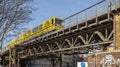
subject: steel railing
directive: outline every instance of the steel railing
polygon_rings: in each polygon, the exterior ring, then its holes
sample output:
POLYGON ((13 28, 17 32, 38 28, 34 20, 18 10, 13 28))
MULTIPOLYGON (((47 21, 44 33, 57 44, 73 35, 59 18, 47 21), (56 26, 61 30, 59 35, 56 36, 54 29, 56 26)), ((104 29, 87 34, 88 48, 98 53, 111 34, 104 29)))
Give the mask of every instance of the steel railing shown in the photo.
POLYGON ((72 25, 74 25, 81 22, 82 24, 82 21, 88 21, 86 20, 92 17, 95 16, 97 17, 97 15, 98 15, 105 12, 108 13, 110 13, 108 12, 115 8, 117 8, 120 4, 120 0, 104 0, 100 1, 100 2, 85 9, 73 15, 66 18, 65 18, 63 23, 64 27, 68 27, 72 25), (113 9, 113 7, 114 7, 114 8, 113 9))

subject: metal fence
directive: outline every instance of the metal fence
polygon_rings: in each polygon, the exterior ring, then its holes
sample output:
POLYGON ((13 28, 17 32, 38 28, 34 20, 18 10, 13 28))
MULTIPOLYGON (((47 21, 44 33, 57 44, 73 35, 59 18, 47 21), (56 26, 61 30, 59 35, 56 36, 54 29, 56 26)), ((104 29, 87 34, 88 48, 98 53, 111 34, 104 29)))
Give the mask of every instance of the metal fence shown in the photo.
POLYGON ((102 13, 107 12, 108 13, 108 11, 110 11, 113 10, 114 8, 117 8, 120 5, 120 0, 102 0, 102 1, 100 1, 99 3, 97 3, 98 4, 93 5, 71 16, 70 16, 64 19, 64 22, 63 25, 64 25, 64 27, 68 27, 72 25, 74 25, 83 21, 87 21, 90 18, 94 16, 96 16, 97 17, 97 15, 102 14, 102 13), (115 7, 113 8, 113 7, 115 7))

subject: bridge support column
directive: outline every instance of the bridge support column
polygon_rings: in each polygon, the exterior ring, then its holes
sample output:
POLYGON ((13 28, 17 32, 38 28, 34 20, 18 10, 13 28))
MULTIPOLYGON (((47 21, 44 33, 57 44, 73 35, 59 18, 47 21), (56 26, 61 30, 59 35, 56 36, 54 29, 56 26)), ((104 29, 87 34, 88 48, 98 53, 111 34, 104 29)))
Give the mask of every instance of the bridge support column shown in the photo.
POLYGON ((1 58, 1 66, 0 64, 1 67, 5 67, 5 61, 3 55, 1 58))
POLYGON ((77 67, 77 63, 75 55, 73 53, 73 67, 77 67))
POLYGON ((21 67, 20 64, 20 59, 18 54, 17 66, 17 67, 21 67))
POLYGON ((53 57, 51 60, 51 67, 55 67, 55 59, 53 57))
POLYGON ((12 53, 10 52, 12 52, 10 48, 9 53, 9 67, 12 67, 11 63, 12 65, 12 53))
POLYGON ((58 60, 58 67, 62 67, 62 54, 60 54, 60 56, 58 60))
POLYGON ((114 29, 115 34, 114 32, 115 39, 114 37, 115 41, 115 45, 117 50, 120 50, 120 13, 117 13, 115 16, 114 29))
POLYGON ((10 49, 9 52, 9 67, 19 67, 19 60, 18 56, 17 49, 13 48, 15 49, 10 49))

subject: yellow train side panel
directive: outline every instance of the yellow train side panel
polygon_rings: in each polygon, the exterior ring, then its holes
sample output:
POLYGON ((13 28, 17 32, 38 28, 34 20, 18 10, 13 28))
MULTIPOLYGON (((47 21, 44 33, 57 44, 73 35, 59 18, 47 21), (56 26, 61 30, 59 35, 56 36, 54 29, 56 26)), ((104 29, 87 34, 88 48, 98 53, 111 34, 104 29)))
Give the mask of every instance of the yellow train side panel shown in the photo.
POLYGON ((19 43, 24 42, 24 40, 25 42, 24 37, 22 33, 19 37, 19 43))
POLYGON ((24 33, 22 35, 20 39, 20 40, 25 41, 33 37, 30 35, 32 35, 32 31, 30 30, 29 30, 24 33))
POLYGON ((9 47, 12 48, 14 47, 15 43, 15 39, 13 40, 9 43, 9 47))

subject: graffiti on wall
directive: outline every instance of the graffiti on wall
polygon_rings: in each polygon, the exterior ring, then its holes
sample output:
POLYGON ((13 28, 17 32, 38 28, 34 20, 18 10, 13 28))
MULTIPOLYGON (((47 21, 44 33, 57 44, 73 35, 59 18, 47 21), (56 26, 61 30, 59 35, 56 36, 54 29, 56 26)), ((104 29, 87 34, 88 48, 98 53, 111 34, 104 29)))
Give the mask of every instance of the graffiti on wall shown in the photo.
POLYGON ((113 67, 111 66, 116 66, 120 67, 120 58, 116 59, 111 55, 107 55, 104 57, 103 58, 100 63, 101 66, 103 67, 108 66, 113 67))

